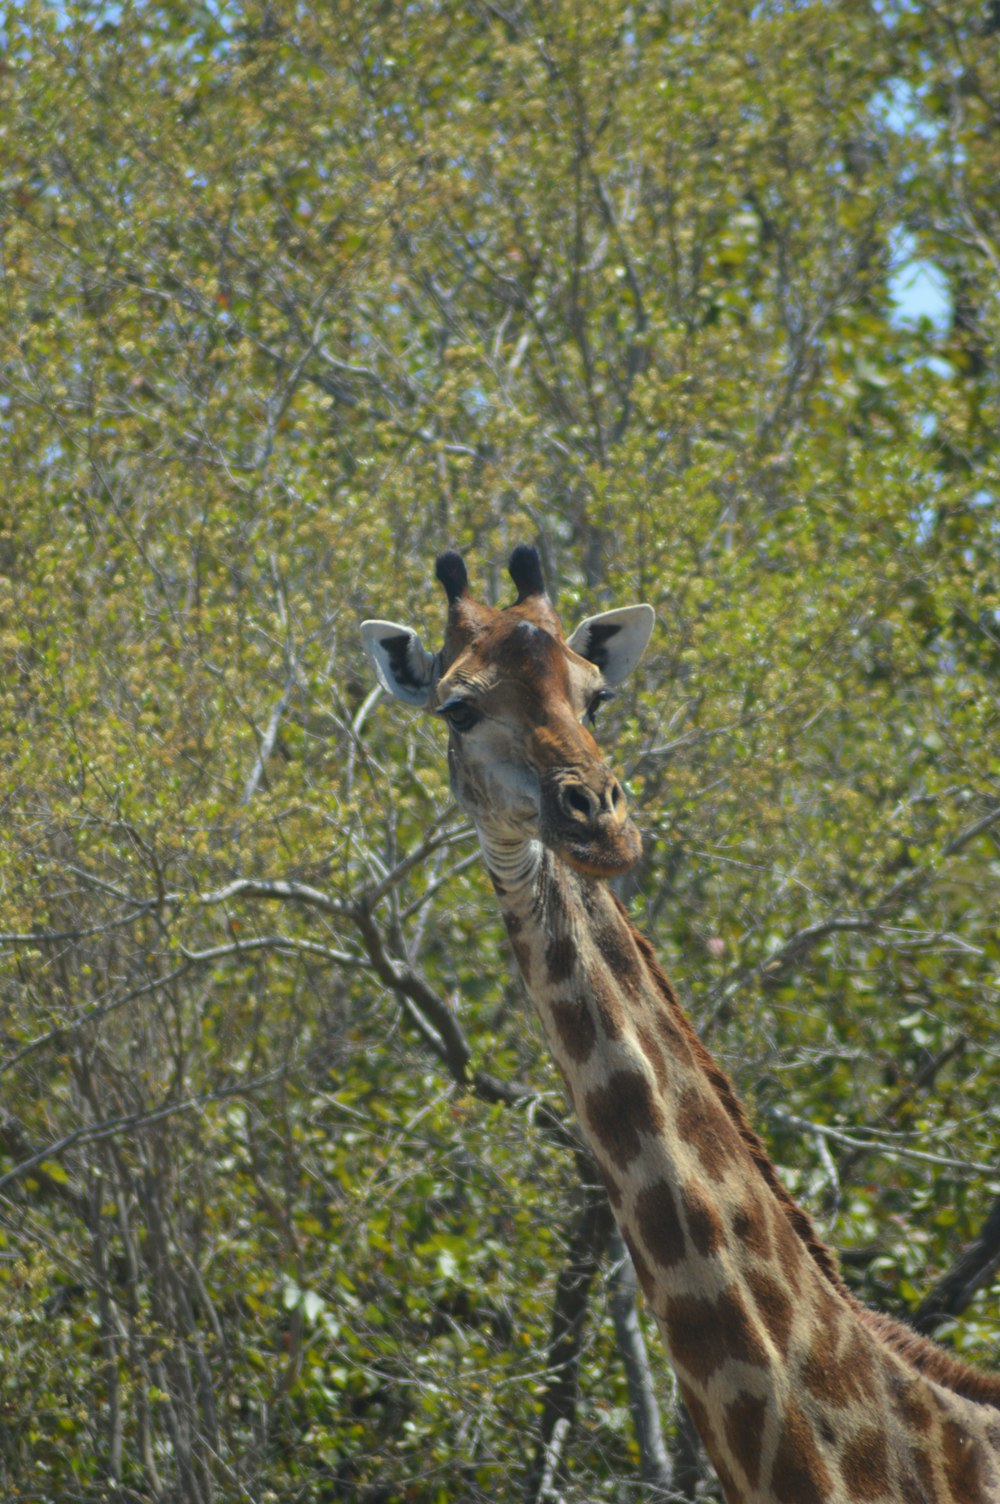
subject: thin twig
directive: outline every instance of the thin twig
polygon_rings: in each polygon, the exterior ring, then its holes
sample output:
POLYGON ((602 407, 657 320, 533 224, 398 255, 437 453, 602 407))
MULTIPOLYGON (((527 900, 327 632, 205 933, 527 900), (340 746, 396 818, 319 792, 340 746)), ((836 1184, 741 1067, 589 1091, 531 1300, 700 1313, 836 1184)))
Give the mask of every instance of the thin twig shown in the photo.
POLYGON ((969 1174, 976 1173, 994 1177, 1000 1168, 997 1162, 991 1164, 972 1160, 959 1160, 914 1149, 907 1146, 887 1143, 883 1140, 861 1139, 841 1129, 802 1118, 781 1107, 774 1106, 761 1109, 766 1117, 816 1136, 824 1136, 865 1152, 928 1163, 969 1174))

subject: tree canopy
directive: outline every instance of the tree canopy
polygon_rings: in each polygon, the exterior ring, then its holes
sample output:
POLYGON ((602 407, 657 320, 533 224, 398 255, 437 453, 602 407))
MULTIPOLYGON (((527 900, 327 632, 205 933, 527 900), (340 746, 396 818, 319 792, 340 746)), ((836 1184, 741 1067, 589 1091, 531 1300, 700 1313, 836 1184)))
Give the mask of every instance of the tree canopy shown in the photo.
POLYGON ((254 1501, 640 1500, 670 1479, 683 1496, 714 1498, 654 1341, 642 1374, 644 1317, 511 962, 472 832, 450 802, 441 729, 378 700, 356 629, 369 614, 413 622, 432 643, 444 625, 433 555, 459 546, 485 598, 504 600, 510 546, 535 541, 567 628, 591 612, 646 599, 659 615, 647 659, 597 730, 628 789, 646 850, 623 895, 751 1109, 784 1179, 817 1217, 862 1298, 921 1324, 975 1363, 998 1362, 1000 1002, 1000 12, 995 2, 667 0, 290 5, 25 2, 6 13, 0 77, 0 1352, 0 1483, 8 1499, 254 1501), (643 1430, 642 1394, 659 1399, 665 1435, 643 1430))

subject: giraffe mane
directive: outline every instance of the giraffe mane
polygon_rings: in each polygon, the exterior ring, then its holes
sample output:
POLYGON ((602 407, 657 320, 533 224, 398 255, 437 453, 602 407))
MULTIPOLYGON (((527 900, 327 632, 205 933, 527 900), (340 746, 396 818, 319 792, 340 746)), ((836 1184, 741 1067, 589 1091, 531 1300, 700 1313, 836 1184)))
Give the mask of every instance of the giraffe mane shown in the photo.
POLYGON ((833 1250, 821 1238, 809 1213, 797 1203, 780 1179, 761 1138, 751 1124, 745 1108, 724 1070, 718 1065, 698 1035, 680 1003, 670 981, 661 968, 649 941, 634 927, 623 904, 616 897, 615 902, 631 933, 650 975, 671 1012, 672 1020, 683 1034, 695 1058, 798 1239, 832 1288, 851 1306, 865 1325, 880 1339, 923 1376, 972 1401, 1000 1408, 1000 1375, 970 1367, 921 1334, 892 1317, 867 1308, 846 1285, 833 1250))

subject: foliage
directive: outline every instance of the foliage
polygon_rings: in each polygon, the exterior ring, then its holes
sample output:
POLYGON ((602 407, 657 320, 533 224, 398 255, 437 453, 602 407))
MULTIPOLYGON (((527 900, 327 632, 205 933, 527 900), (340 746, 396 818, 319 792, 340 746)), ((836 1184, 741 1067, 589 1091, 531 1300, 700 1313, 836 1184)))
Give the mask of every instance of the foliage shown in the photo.
MULTIPOLYGON (((433 638, 442 615, 430 561, 446 543, 464 548, 482 594, 500 599, 510 544, 537 540, 566 622, 616 602, 649 599, 661 625, 636 687, 601 724, 647 837, 627 898, 757 1117, 788 1182, 821 1219, 865 1298, 899 1312, 913 1306, 977 1230, 996 1196, 1000 849, 998 471, 1000 422, 997 7, 761 3, 291 5, 26 3, 8 13, 0 88, 2 299, 0 603, 2 990, 0 994, 0 1479, 10 1499, 470 1500, 520 1498, 538 1460, 538 1408, 550 1391, 550 1313, 584 1193, 560 1132, 560 1090, 520 996, 471 835, 450 806, 439 730, 376 703, 355 628, 369 613, 415 621, 433 638), (948 291, 942 317, 899 313, 899 262, 931 263, 948 291)), ((593 1288, 560 1492, 566 1500, 639 1498, 638 1455, 607 1297, 608 1260, 593 1288)), ((942 1334, 971 1359, 995 1363, 1000 1315, 994 1289, 942 1334)))

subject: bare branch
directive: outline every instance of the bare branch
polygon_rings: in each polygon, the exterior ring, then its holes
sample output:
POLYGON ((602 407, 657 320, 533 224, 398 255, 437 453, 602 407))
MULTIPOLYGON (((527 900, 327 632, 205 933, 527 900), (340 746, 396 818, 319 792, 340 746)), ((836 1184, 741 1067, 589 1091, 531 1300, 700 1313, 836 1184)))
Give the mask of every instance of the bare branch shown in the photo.
POLYGON ((1000 806, 994 808, 950 839, 943 847, 938 858, 913 872, 894 885, 867 911, 852 915, 833 916, 802 929, 759 961, 720 980, 708 995, 712 1010, 703 1027, 703 1035, 707 1035, 734 994, 762 976, 773 981, 831 934, 871 932, 879 928, 895 908, 913 897, 941 876, 941 862, 963 850, 972 840, 1000 824, 1000 806))
POLYGON ((241 940, 200 951, 193 951, 181 946, 179 952, 191 963, 202 963, 236 955, 241 955, 261 950, 274 950, 305 954, 348 967, 365 967, 366 963, 362 957, 327 947, 316 942, 278 935, 241 940))
POLYGON ((138 1131, 179 1113, 197 1110, 210 1103, 248 1095, 261 1088, 287 1076, 293 1067, 285 1065, 251 1080, 220 1088, 166 1104, 150 1111, 123 1115, 94 1124, 82 1126, 60 1139, 36 1151, 0 1177, 0 1190, 31 1172, 45 1161, 58 1160, 70 1149, 80 1143, 98 1141, 127 1132, 138 1131))
POLYGON ((363 901, 367 907, 373 907, 410 872, 436 850, 473 839, 475 835, 472 825, 466 824, 456 831, 440 833, 440 826, 453 817, 455 811, 452 805, 442 815, 419 844, 375 885, 365 891, 363 901))
POLYGON ((224 888, 205 894, 191 896, 177 893, 169 896, 172 902, 191 902, 199 906, 208 906, 227 902, 236 897, 254 898, 270 901, 299 903, 342 918, 350 919, 353 915, 352 906, 306 884, 281 880, 236 879, 224 888))
POLYGON ((994 1201, 976 1239, 961 1253, 952 1266, 936 1282, 908 1319, 919 1332, 932 1336, 948 1318, 962 1314, 978 1290, 985 1287, 1000 1270, 1000 1195, 994 1201))
MULTIPOLYGON (((948 1062, 963 1051, 968 1041, 964 1034, 959 1033, 955 1039, 925 1062, 921 1067, 877 1114, 867 1126, 868 1131, 874 1131, 892 1122, 901 1109, 912 1099, 917 1092, 932 1084, 939 1073, 948 1062)), ((866 1151, 852 1147, 848 1152, 840 1156, 838 1166, 838 1178, 841 1183, 848 1177, 854 1166, 866 1151)))
POLYGON ((552 1316, 547 1363, 549 1377, 542 1403, 539 1440, 529 1475, 527 1493, 528 1500, 554 1499, 554 1482, 561 1454, 576 1413, 578 1377, 590 1292, 613 1227, 613 1217, 603 1189, 593 1186, 584 1188, 585 1199, 570 1234, 566 1262, 558 1277, 552 1316))
POLYGON ((906 1145, 887 1142, 885 1138, 861 1139, 839 1128, 813 1122, 795 1115, 780 1107, 762 1108, 764 1115, 814 1136, 829 1138, 866 1153, 873 1153, 892 1158, 901 1158, 932 1164, 966 1174, 997 1175, 998 1163, 989 1164, 973 1160, 959 1160, 910 1148, 906 1145))
POLYGON ((187 961, 162 977, 155 978, 118 996, 96 1004, 84 1010, 76 1017, 58 1025, 31 1040, 0 1064, 0 1074, 11 1069, 29 1055, 46 1044, 51 1043, 84 1026, 117 1010, 149 992, 160 990, 179 978, 189 969, 187 961))
MULTIPOLYGON (((47 1192, 68 1202, 81 1217, 85 1217, 87 1209, 86 1197, 68 1182, 50 1175, 40 1167, 54 1157, 49 1150, 38 1151, 24 1126, 12 1113, 0 1109, 0 1147, 11 1156, 21 1156, 21 1162, 35 1169, 37 1179, 47 1192)), ((15 1168, 20 1171, 20 1164, 15 1168)))
POLYGON ((663 1500, 672 1486, 672 1468, 660 1421, 660 1412, 647 1350, 637 1311, 637 1283, 635 1271, 617 1226, 611 1237, 612 1272, 610 1306, 619 1350, 623 1363, 637 1442, 639 1447, 641 1476, 650 1487, 650 1500, 663 1500))
POLYGON ((155 899, 140 903, 127 915, 97 924, 70 930, 54 931, 38 930, 18 933, 14 932, 0 933, 0 944, 23 945, 30 946, 68 942, 74 942, 94 935, 103 934, 126 927, 145 915, 158 906, 159 900, 155 899))
POLYGON ((280 725, 296 685, 296 676, 294 666, 283 691, 275 705, 264 733, 261 738, 254 766, 246 782, 241 800, 242 805, 249 804, 256 792, 273 751, 280 725))
POLYGON ((555 1479, 570 1431, 570 1422, 564 1418, 560 1418, 554 1424, 551 1435, 544 1449, 544 1464, 537 1491, 534 1495, 534 1504, 561 1504, 561 1497, 555 1487, 555 1479))

